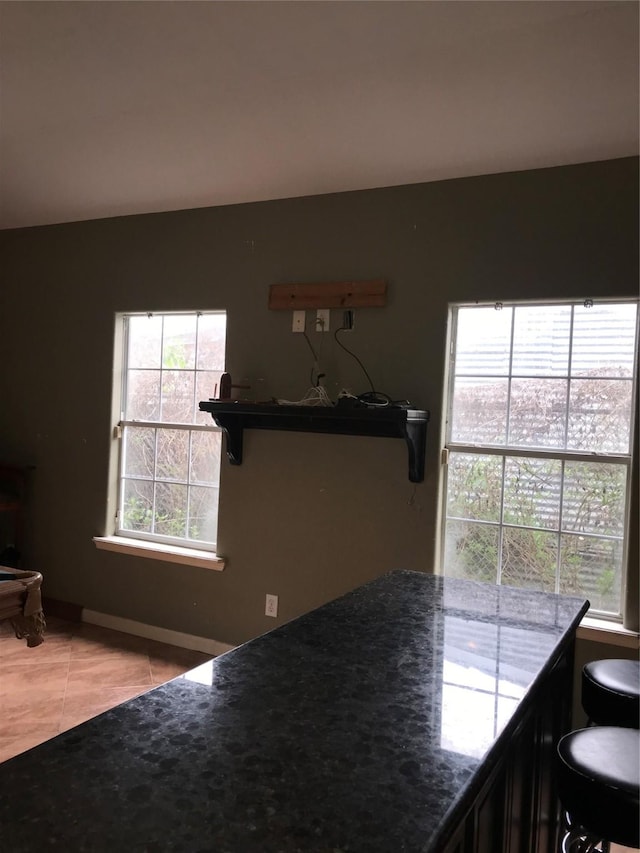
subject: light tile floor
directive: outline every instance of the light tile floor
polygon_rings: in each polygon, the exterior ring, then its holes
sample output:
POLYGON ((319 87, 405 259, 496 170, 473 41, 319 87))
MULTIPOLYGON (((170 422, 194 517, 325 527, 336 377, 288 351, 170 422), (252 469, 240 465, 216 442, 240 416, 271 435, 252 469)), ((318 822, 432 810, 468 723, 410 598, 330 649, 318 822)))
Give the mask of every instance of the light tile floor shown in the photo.
POLYGON ((48 617, 44 644, 28 649, 25 640, 16 640, 9 622, 0 623, 0 763, 44 741, 189 670, 210 659, 211 655, 195 652, 84 623, 69 622, 55 617, 48 617))

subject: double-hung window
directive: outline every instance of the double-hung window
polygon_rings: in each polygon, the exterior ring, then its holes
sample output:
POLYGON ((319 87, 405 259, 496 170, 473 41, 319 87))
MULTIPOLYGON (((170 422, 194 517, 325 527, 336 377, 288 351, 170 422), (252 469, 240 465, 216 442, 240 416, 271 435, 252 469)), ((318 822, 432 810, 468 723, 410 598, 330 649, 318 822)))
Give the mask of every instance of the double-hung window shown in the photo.
POLYGON ((587 301, 583 303, 456 305, 451 308, 447 416, 446 420, 442 566, 444 574, 588 597, 597 615, 620 620, 623 604, 629 520, 633 417, 637 386, 638 306, 636 301, 587 301))
POLYGON ((199 411, 199 401, 212 397, 224 367, 226 320, 225 312, 195 312, 187 313, 120 314, 122 348, 121 428, 116 535, 169 545, 215 551, 217 532, 221 436, 210 415, 199 411))

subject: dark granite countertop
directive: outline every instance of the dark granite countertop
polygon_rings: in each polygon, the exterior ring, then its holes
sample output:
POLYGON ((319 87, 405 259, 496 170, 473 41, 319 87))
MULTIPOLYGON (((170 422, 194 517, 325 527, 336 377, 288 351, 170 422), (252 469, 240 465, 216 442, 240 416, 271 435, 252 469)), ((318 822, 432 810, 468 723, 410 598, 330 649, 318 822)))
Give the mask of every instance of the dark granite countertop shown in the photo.
POLYGON ((143 853, 166 851, 233 853, 424 853, 441 850, 443 841, 520 721, 539 682, 570 643, 587 601, 402 571, 390 573, 195 670, 0 765, 0 849, 5 853, 31 853, 43 850, 143 853))

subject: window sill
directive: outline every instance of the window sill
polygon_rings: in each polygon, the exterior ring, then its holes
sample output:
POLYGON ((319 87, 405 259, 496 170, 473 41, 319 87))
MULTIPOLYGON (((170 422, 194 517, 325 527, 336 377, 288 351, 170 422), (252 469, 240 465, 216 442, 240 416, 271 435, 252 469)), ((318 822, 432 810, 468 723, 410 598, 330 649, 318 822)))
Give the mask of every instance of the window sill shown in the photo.
POLYGON ((98 549, 174 563, 199 567, 217 571, 223 571, 225 567, 225 559, 212 552, 128 538, 121 536, 106 536, 104 537, 93 537, 93 541, 98 549))
POLYGON ((640 648, 640 637, 638 633, 625 628, 620 624, 597 618, 585 616, 577 629, 577 638, 590 641, 604 643, 616 646, 634 649, 640 648))

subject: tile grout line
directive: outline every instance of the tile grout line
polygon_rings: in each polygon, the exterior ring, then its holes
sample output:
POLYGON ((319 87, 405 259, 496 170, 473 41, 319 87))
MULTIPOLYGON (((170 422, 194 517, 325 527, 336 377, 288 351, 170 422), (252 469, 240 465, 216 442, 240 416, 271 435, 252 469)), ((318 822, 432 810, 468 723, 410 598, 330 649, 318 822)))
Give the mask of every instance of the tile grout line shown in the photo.
MULTIPOLYGON (((5 752, 0 762, 12 757, 68 730, 69 726, 63 725, 67 711, 73 716, 70 703, 74 694, 71 684, 72 663, 75 659, 72 646, 75 638, 89 640, 89 654, 86 658, 81 655, 77 660, 86 663, 96 663, 109 659, 114 652, 123 652, 116 637, 110 642, 112 634, 121 636, 123 632, 115 632, 109 629, 104 629, 105 636, 92 636, 91 632, 86 633, 69 623, 66 627, 69 635, 70 644, 67 655, 62 648, 60 654, 66 656, 61 661, 54 646, 52 658, 47 655, 44 660, 37 660, 37 653, 33 658, 15 654, 18 659, 9 664, 14 670, 14 677, 20 681, 28 676, 29 668, 34 665, 65 664, 66 677, 60 683, 59 716, 55 710, 51 720, 52 733, 37 739, 35 743, 24 745, 16 752, 5 752)), ((154 678, 151 657, 147 643, 140 648, 128 650, 140 667, 139 674, 143 683, 117 685, 105 685, 104 689, 113 697, 117 694, 118 700, 97 711, 93 708, 87 708, 88 716, 84 716, 82 710, 71 728, 136 697, 130 696, 122 699, 122 690, 135 692, 135 696, 153 689, 168 680, 182 674, 201 663, 200 655, 193 653, 194 659, 190 660, 190 650, 184 650, 186 657, 179 664, 174 657, 171 644, 161 644, 154 649, 159 664, 168 663, 173 673, 154 678)), ((0 666, 13 658, 11 651, 21 649, 14 638, 0 633, 0 651, 11 650, 6 657, 0 654, 0 666)), ((23 718, 29 718, 30 710, 27 706, 23 718)), ((51 634, 52 639, 59 632, 52 627, 51 634)), ((64 624, 60 628, 60 634, 66 629, 64 624)), ((91 690, 91 684, 86 689, 91 690)), ((81 648, 75 650, 83 652, 81 648)))
POLYGON ((70 653, 67 662, 67 671, 64 690, 63 695, 58 723, 58 733, 62 733, 62 721, 64 717, 64 713, 66 702, 67 692, 69 684, 69 680, 71 661, 70 653))
POLYGON ((59 734, 63 732, 62 724, 64 719, 64 715, 67 702, 67 695, 69 687, 69 682, 71 666, 72 649, 74 637, 76 636, 76 631, 73 627, 70 632, 71 635, 69 641, 69 657, 67 663, 67 674, 60 717, 58 725, 58 732, 59 734))

